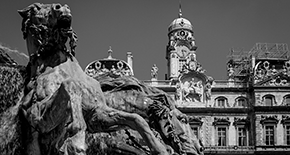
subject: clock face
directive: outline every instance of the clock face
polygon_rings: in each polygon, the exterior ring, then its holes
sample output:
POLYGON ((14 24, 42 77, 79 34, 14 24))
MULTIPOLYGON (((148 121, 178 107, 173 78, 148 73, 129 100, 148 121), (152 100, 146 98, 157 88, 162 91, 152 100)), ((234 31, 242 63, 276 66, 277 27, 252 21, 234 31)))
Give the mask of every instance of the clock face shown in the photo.
POLYGON ((180 58, 184 58, 188 55, 188 51, 184 49, 180 49, 182 50, 178 50, 178 52, 177 52, 180 58))

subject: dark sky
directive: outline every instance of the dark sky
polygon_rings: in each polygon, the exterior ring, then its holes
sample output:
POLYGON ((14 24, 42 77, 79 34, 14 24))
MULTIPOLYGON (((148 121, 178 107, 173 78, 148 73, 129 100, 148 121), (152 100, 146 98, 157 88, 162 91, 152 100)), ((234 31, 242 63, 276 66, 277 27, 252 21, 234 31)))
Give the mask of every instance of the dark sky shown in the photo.
MULTIPOLYGON (((167 70, 167 65, 165 57, 165 50, 168 42, 167 29, 169 25, 178 15, 179 0, 92 0, 88 1, 84 0, 58 0, 60 1, 39 0, 40 3, 49 3, 58 2, 62 4, 68 4, 72 10, 73 18, 73 28, 77 32, 79 41, 76 51, 77 58, 82 68, 85 68, 90 61, 107 57, 107 51, 111 45, 113 52, 113 57, 126 60, 126 51, 132 51, 134 58, 134 73, 137 78, 143 80, 150 79, 150 71, 153 64, 157 64, 159 71, 159 80, 164 79, 164 75, 167 70)), ((286 43, 290 46, 290 0, 182 0, 182 9, 183 17, 191 21, 194 28, 194 33, 197 46, 197 59, 207 71, 206 74, 214 77, 214 79, 226 79, 226 63, 230 48, 238 48, 246 50, 250 50, 257 42, 266 43, 286 43)), ((16 10, 22 9, 35 2, 31 0, 1 0, 0 11, 0 42, 4 45, 24 53, 27 53, 25 42, 20 31, 21 19, 16 10)))

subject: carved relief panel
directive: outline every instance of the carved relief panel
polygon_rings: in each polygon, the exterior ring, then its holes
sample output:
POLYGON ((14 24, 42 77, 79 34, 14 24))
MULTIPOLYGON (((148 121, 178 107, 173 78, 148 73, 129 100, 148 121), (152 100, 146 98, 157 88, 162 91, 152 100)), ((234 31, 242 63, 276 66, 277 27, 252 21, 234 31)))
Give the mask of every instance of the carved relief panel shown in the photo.
POLYGON ((203 102, 204 100, 204 93, 205 87, 204 89, 205 83, 205 79, 204 79, 196 74, 196 72, 190 72, 192 73, 184 74, 179 78, 179 87, 178 89, 180 97, 179 99, 186 102, 203 102))
POLYGON ((197 49, 194 37, 193 36, 193 32, 191 32, 184 30, 178 30, 180 31, 176 31, 170 34, 169 35, 169 43, 168 47, 169 49, 167 50, 173 50, 178 46, 185 46, 192 51, 192 50, 196 50, 197 49))
POLYGON ((110 76, 132 76, 133 74, 132 70, 129 65, 125 62, 121 60, 99 60, 91 63, 85 68, 85 73, 90 76, 92 77, 96 77, 102 75, 107 74, 110 76))
POLYGON ((182 96, 182 100, 189 102, 202 102, 203 100, 203 83, 200 79, 194 78, 190 78, 192 79, 183 79, 185 80, 181 82, 182 96))
POLYGON ((290 62, 289 60, 284 62, 282 61, 277 62, 273 61, 269 61, 265 60, 266 61, 259 61, 256 65, 254 69, 254 83, 258 85, 271 86, 289 86, 290 79, 289 76, 290 66, 290 62))

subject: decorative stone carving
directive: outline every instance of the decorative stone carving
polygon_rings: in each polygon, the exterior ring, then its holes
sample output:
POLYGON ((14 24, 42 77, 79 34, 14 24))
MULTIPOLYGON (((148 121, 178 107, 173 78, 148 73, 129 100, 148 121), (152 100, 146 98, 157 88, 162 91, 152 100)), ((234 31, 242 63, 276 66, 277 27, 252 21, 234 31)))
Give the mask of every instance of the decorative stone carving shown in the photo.
POLYGON ((263 126, 265 123, 272 123, 277 124, 279 122, 278 117, 277 115, 261 115, 261 119, 260 122, 263 126))
POLYGON ((158 66, 157 68, 156 64, 154 64, 151 70, 151 78, 153 79, 157 79, 158 77, 158 66))
MULTIPOLYGON (((254 83, 258 85, 271 86, 289 86, 289 82, 290 77, 289 76, 290 74, 287 74, 288 72, 286 65, 282 65, 284 66, 278 65, 276 66, 274 63, 270 68, 270 63, 267 61, 259 61, 255 67, 254 78, 254 83), (282 67, 276 67, 279 66, 281 66, 282 67)), ((286 64, 287 60, 285 63, 286 64)))
POLYGON ((189 81, 184 81, 181 86, 182 91, 182 95, 183 99, 184 100, 188 102, 199 102, 203 101, 203 92, 204 90, 203 85, 201 80, 195 80, 195 78, 193 78, 189 81))
POLYGON ((234 77, 234 69, 232 64, 230 63, 228 63, 227 67, 228 67, 227 71, 228 69, 228 77, 229 79, 233 79, 234 77))
POLYGON ((211 125, 212 127, 211 121, 212 117, 206 116, 204 121, 205 123, 204 128, 205 126, 205 134, 204 132, 205 138, 205 144, 207 145, 211 145, 211 140, 213 137, 211 136, 213 136, 211 132, 211 125))
POLYGON ((255 120, 256 127, 255 125, 256 137, 257 145, 262 145, 264 144, 263 139, 263 127, 261 123, 260 124, 261 118, 260 116, 256 116, 256 122, 255 120))
POLYGON ((132 71, 126 62, 125 62, 121 60, 114 59, 108 60, 109 59, 104 59, 102 60, 98 60, 89 64, 86 68, 85 71, 86 74, 92 77, 95 77, 103 75, 107 75, 112 77, 121 76, 131 76, 133 75, 132 71))
POLYGON ((200 126, 203 124, 202 117, 191 116, 187 116, 189 117, 189 124, 192 124, 200 126))
POLYGON ((234 120, 233 125, 236 125, 234 126, 239 125, 248 125, 250 121, 249 118, 245 117, 234 117, 234 120))
POLYGON ((229 126, 230 124, 229 118, 227 117, 214 117, 214 121, 213 124, 214 126, 219 125, 225 125, 229 126))
POLYGON ((211 99, 211 90, 213 82, 213 78, 212 77, 208 77, 208 79, 205 85, 205 90, 204 88, 205 92, 205 97, 207 101, 211 99))
POLYGON ((168 50, 174 50, 176 46, 185 46, 192 51, 194 51, 198 48, 197 47, 195 43, 195 40, 193 36, 193 33, 185 30, 180 30, 170 34, 169 41, 168 50))
POLYGON ((282 124, 290 124, 290 115, 282 115, 281 125, 282 124))

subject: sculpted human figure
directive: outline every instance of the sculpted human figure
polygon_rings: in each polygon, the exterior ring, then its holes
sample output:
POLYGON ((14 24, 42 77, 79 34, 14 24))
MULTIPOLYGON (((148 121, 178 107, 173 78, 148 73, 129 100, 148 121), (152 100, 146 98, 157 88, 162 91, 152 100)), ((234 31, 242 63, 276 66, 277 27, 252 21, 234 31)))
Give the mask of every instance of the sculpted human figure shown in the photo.
POLYGON ((158 66, 157 68, 156 64, 154 64, 151 70, 151 75, 152 79, 157 79, 158 73, 158 66))
MULTIPOLYGON (((22 25, 22 29, 27 45, 28 52, 30 56, 30 60, 27 71, 29 73, 24 96, 21 101, 21 110, 27 121, 27 131, 23 132, 27 137, 24 148, 29 155, 41 155, 45 154, 52 155, 84 155, 87 148, 85 141, 85 133, 108 132, 120 129, 124 127, 128 127, 139 132, 149 148, 151 154, 165 155, 169 154, 163 141, 156 137, 153 130, 146 120, 139 114, 117 109, 112 106, 120 103, 111 101, 112 98, 103 92, 99 82, 85 74, 74 56, 74 49, 76 45, 76 35, 73 31, 71 26, 72 16, 67 5, 53 4, 45 4, 35 3, 20 11, 19 12, 23 19, 22 25), (70 42, 70 50, 68 50, 65 44, 69 38, 70 42)), ((180 154, 184 152, 190 154, 202 154, 200 145, 196 145, 197 138, 191 137, 188 132, 186 136, 189 141, 177 143, 177 142, 172 143, 168 142, 166 144, 171 146, 174 150, 180 154)), ((144 105, 144 101, 147 97, 141 94, 142 100, 127 101, 132 104, 144 105)), ((152 98, 150 105, 155 105, 157 99, 152 98)), ((170 124, 174 126, 178 125, 179 121, 174 121, 170 124)), ((189 124, 182 128, 189 130, 189 124)), ((176 111, 177 109, 166 107, 172 111, 176 111)), ((165 122, 160 118, 155 121, 165 122)), ((120 83, 124 83, 127 79, 123 79, 120 83)), ((173 136, 178 137, 176 131, 173 136)), ((164 141, 169 137, 164 136, 164 141)), ((165 129, 164 134, 169 133, 165 129)), ((154 108, 150 108, 155 113, 154 108)), ((174 120, 171 117, 169 121, 174 120)), ((157 90, 152 92, 158 92, 157 90)))

